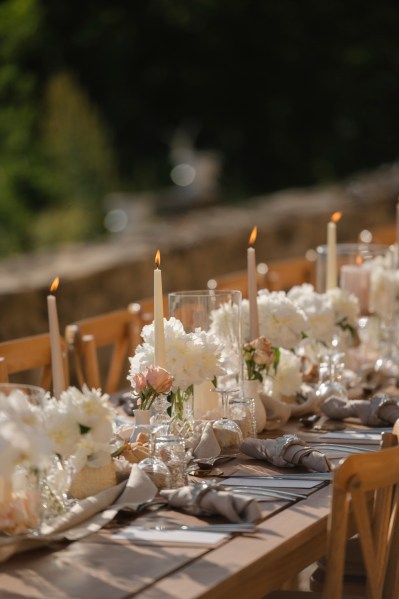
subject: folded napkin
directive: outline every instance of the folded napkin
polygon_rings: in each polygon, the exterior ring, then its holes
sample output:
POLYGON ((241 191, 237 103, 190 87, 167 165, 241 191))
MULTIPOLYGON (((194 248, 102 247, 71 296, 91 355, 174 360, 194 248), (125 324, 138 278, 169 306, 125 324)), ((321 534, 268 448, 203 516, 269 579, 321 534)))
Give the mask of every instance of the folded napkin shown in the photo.
POLYGON ((74 503, 69 510, 51 523, 43 525, 40 534, 30 537, 0 537, 0 562, 9 558, 12 554, 45 545, 50 542, 66 540, 76 540, 98 531, 114 518, 119 511, 128 509, 134 511, 142 504, 153 499, 157 493, 157 489, 147 475, 139 468, 137 464, 133 464, 128 480, 95 495, 74 503))
POLYGON ((236 523, 241 522, 255 522, 261 518, 261 512, 257 502, 254 498, 243 495, 236 495, 232 492, 228 492, 219 486, 211 483, 201 483, 193 486, 185 486, 178 489, 168 490, 161 491, 161 495, 166 498, 170 506, 195 515, 220 515, 225 517, 228 521, 236 523))
POLYGON ((321 411, 330 418, 340 420, 350 417, 358 417, 364 425, 375 427, 379 427, 389 425, 393 425, 399 417, 399 402, 385 393, 380 395, 376 395, 369 400, 346 400, 333 396, 327 399, 321 406, 321 411))
POLYGON ((302 466, 312 471, 323 472, 327 472, 331 470, 331 466, 326 456, 319 451, 310 447, 295 435, 285 435, 276 439, 262 439, 248 438, 244 440, 240 447, 241 452, 254 458, 265 460, 278 467, 289 467, 302 466))
POLYGON ((193 436, 186 441, 186 449, 190 450, 194 458, 208 458, 217 456, 221 453, 221 449, 212 426, 212 421, 208 421, 203 427, 203 424, 197 424, 195 427, 193 436))

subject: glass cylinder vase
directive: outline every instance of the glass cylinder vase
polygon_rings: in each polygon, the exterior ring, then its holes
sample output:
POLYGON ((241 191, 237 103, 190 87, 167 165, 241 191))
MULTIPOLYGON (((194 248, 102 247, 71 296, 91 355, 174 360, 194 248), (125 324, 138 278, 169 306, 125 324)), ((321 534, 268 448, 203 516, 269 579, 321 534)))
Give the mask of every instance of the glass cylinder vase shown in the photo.
MULTIPOLYGON (((186 333, 201 331, 212 334, 219 340, 221 347, 221 363, 226 374, 218 377, 217 385, 223 387, 230 386, 235 388, 242 378, 241 331, 241 292, 234 290, 209 290, 178 291, 169 294, 169 315, 181 321, 186 333)), ((200 418, 204 414, 217 410, 217 394, 211 392, 212 383, 210 380, 203 382, 208 386, 205 393, 203 385, 194 385, 193 393, 194 397, 194 409, 196 416, 200 418)))

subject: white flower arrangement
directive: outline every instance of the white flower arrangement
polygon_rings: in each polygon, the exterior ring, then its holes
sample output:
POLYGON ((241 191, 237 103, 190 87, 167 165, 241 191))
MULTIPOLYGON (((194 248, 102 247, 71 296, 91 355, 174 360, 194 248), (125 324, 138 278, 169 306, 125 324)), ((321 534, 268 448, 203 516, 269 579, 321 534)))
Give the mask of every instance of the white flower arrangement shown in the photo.
POLYGON ((40 506, 39 473, 49 465, 53 454, 51 442, 44 429, 43 415, 39 408, 30 403, 26 395, 17 389, 8 394, 0 393, 0 530, 8 534, 18 534, 37 528, 40 522, 40 506))
POLYGON ((334 312, 335 324, 343 330, 349 330, 354 338, 356 335, 358 324, 358 319, 360 312, 359 300, 354 294, 350 293, 343 289, 337 287, 329 290, 325 293, 331 302, 334 312))
POLYGON ((300 388, 302 381, 301 360, 296 354, 291 351, 280 349, 280 358, 277 370, 271 380, 273 395, 276 399, 282 397, 291 397, 296 395, 300 388))
POLYGON ((115 412, 108 402, 109 397, 98 389, 89 389, 85 384, 81 391, 75 387, 70 387, 62 393, 59 400, 52 398, 46 402, 43 409, 46 431, 52 442, 55 452, 64 460, 72 459, 75 470, 80 470, 85 464, 98 466, 109 462, 111 452, 110 443, 113 432, 112 422, 115 412))
POLYGON ((302 284, 304 285, 292 287, 287 294, 288 298, 305 313, 307 319, 308 325, 306 336, 314 341, 326 344, 330 342, 333 336, 335 325, 335 314, 331 300, 328 295, 316 293, 312 285, 308 284, 302 284))
MULTIPOLYGON (((192 384, 199 384, 207 380, 211 380, 225 373, 221 363, 222 344, 214 334, 199 330, 186 334, 182 322, 172 316, 169 320, 164 319, 165 348, 166 358, 166 369, 174 378, 172 388, 173 392, 179 391, 184 393, 192 384)), ((144 326, 142 332, 143 343, 136 348, 135 356, 129 358, 130 363, 129 380, 135 375, 154 363, 154 323, 144 326)))
POLYGON ((29 402, 27 396, 18 389, 7 395, 0 393, 0 454, 2 458, 0 462, 0 478, 7 480, 11 479, 17 465, 25 464, 36 469, 42 469, 49 463, 52 453, 52 444, 45 431, 43 414, 40 409, 29 402))
POLYGON ((370 310, 379 316, 380 318, 385 319, 392 317, 395 311, 397 299, 399 295, 399 270, 388 268, 384 260, 376 258, 371 264, 370 285, 370 295, 369 302, 370 310))
MULTIPOLYGON (((286 296, 285 292, 271 292, 267 290, 261 290, 258 294, 257 300, 259 320, 259 330, 260 336, 264 336, 269 340, 273 347, 278 347, 288 349, 294 348, 300 341, 306 333, 308 326, 306 316, 302 310, 298 307, 286 296)), ((250 341, 249 337, 249 304, 248 300, 243 300, 242 305, 242 322, 243 340, 250 341)))

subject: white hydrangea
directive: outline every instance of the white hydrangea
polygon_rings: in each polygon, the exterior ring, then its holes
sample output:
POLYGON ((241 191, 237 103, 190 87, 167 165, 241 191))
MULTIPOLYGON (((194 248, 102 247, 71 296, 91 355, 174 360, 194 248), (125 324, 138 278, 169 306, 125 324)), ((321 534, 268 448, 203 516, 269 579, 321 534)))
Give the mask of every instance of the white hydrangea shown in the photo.
POLYGON ((360 310, 358 298, 354 294, 350 293, 343 289, 337 287, 329 290, 326 293, 332 304, 335 316, 335 323, 336 325, 344 328, 348 326, 355 330, 358 328, 358 319, 360 314, 360 310))
MULTIPOLYGON (((216 376, 224 374, 224 370, 221 363, 222 344, 214 334, 198 330, 192 333, 185 333, 182 322, 172 317, 168 320, 164 319, 165 348, 166 360, 166 370, 175 377, 172 388, 173 392, 179 390, 184 391, 193 384, 199 384, 208 379, 211 380, 216 376)), ((154 363, 154 324, 144 326, 142 333, 144 343, 138 346, 134 356, 129 358, 130 364, 129 378, 154 363)))
POLYGON ((315 341, 327 343, 331 341, 334 332, 335 322, 335 314, 332 303, 328 295, 316 293, 312 285, 308 284, 293 287, 287 294, 287 297, 298 307, 305 313, 308 323, 307 336, 311 339, 315 341))
POLYGON ((272 379, 273 395, 277 398, 281 396, 291 397, 299 391, 302 382, 301 363, 300 358, 290 351, 281 348, 280 353, 280 360, 277 370, 272 379))
POLYGON ((385 268, 384 264, 380 261, 376 261, 371 269, 370 284, 370 295, 369 302, 370 310, 382 318, 388 318, 393 315, 397 298, 399 294, 399 271, 385 268))
POLYGON ((285 292, 270 292, 266 289, 259 292, 257 300, 259 319, 259 329, 260 335, 264 336, 270 341, 273 346, 289 349, 295 348, 307 331, 308 325, 305 313, 298 307, 286 296, 285 292))
POLYGON ((101 448, 110 455, 110 441, 113 434, 113 423, 114 411, 108 401, 109 397, 98 389, 89 389, 85 384, 80 391, 77 387, 70 387, 62 392, 59 400, 51 399, 44 404, 43 411, 45 418, 46 431, 52 441, 55 453, 59 454, 64 459, 69 459, 72 455, 83 454, 87 456, 82 447, 95 447, 96 452, 101 448))
POLYGON ((6 480, 10 480, 16 466, 23 463, 35 468, 41 469, 46 467, 50 461, 52 453, 52 444, 45 432, 42 414, 37 407, 29 403, 28 398, 20 390, 16 390, 7 395, 0 393, 0 476, 6 480))

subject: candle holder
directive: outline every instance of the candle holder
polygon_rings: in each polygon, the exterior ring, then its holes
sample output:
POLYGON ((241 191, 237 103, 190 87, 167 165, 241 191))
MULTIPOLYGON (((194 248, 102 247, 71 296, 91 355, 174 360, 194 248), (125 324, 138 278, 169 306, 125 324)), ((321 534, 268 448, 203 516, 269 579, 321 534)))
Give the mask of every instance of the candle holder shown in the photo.
MULTIPOLYGON (((374 244, 349 243, 347 244, 337 244, 336 246, 338 281, 338 285, 357 295, 365 313, 368 309, 368 295, 369 285, 367 273, 370 262, 378 257, 383 258, 390 250, 388 246, 384 245, 374 244), (352 271, 346 273, 344 267, 352 266, 352 271)), ((327 256, 328 254, 326 245, 321 245, 316 248, 316 291, 319 293, 324 293, 326 289, 327 265, 327 256)))

